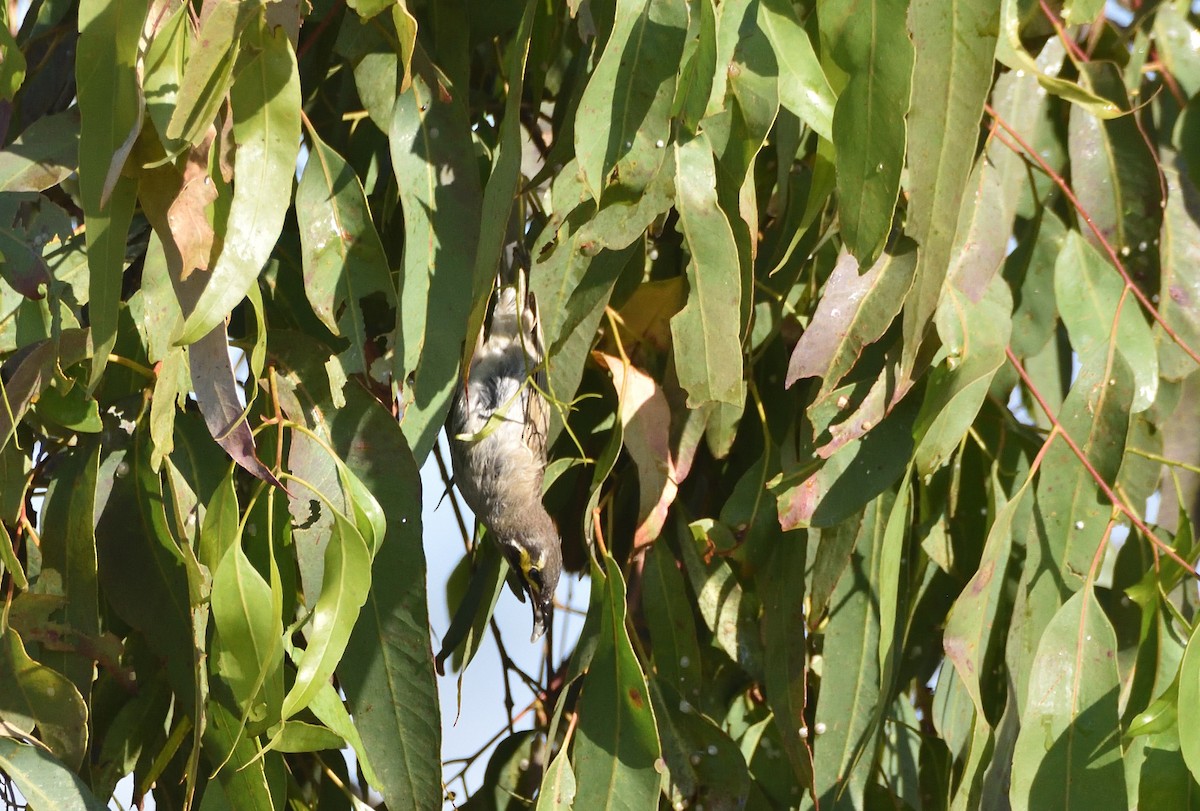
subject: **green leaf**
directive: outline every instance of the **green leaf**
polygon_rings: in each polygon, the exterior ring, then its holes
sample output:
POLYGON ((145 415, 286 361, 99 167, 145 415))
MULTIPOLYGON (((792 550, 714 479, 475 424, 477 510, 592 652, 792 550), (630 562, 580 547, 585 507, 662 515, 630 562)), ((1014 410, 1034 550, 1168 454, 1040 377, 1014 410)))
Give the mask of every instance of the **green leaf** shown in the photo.
POLYGON ((17 554, 11 537, 6 527, 0 522, 0 574, 6 571, 10 574, 14 585, 20 590, 28 589, 29 582, 17 554))
POLYGON ((76 59, 77 92, 81 117, 79 183, 85 219, 89 276, 89 310, 92 338, 97 350, 92 356, 89 388, 94 388, 108 361, 108 355, 115 343, 125 254, 125 243, 135 205, 136 180, 118 175, 141 117, 135 62, 145 6, 130 0, 87 0, 79 5, 79 41, 76 59))
MULTIPOLYGON (((1194 349, 1200 345, 1200 227, 1195 214, 1200 204, 1200 194, 1185 170, 1189 165, 1181 157, 1164 155, 1161 166, 1167 189, 1166 207, 1163 219, 1160 249, 1161 266, 1160 288, 1163 292, 1160 309, 1163 318, 1183 342, 1194 349)), ((1160 345, 1159 362, 1162 376, 1169 380, 1183 379, 1196 369, 1196 364, 1163 331, 1162 325, 1154 325, 1155 335, 1160 345)))
MULTIPOLYGON (((1072 169, 1072 187, 1079 202, 1110 246, 1121 255, 1126 266, 1136 278, 1150 273, 1159 264, 1157 243, 1163 220, 1163 190, 1156 156, 1134 113, 1102 121, 1081 107, 1072 106, 1067 143, 1072 169)), ((1123 109, 1129 109, 1130 104, 1113 63, 1096 63, 1084 74, 1102 95, 1109 96, 1123 109)), ((1099 250, 1102 244, 1090 228, 1080 228, 1088 242, 1099 250)))
POLYGON ((281 29, 270 30, 261 19, 247 28, 242 39, 250 55, 229 92, 233 114, 233 136, 237 146, 234 158, 234 173, 237 178, 222 246, 202 292, 189 310, 185 304, 185 321, 176 342, 180 344, 193 344, 218 326, 254 285, 278 238, 291 200, 295 165, 300 141, 300 88, 295 56, 286 34, 281 29))
POLYGON ((1062 808, 1125 809, 1127 805, 1119 732, 1118 695, 1120 687, 1116 661, 1116 636, 1089 584, 1074 595, 1055 615, 1042 636, 1030 674, 1028 693, 1014 756, 1010 796, 1014 809, 1062 808))
POLYGON ((681 226, 690 255, 687 271, 689 291, 687 305, 670 320, 674 346, 688 349, 675 355, 680 384, 688 392, 687 407, 695 408, 712 401, 734 404, 742 403, 742 359, 740 326, 741 288, 737 250, 728 221, 717 202, 716 171, 708 137, 703 134, 675 147, 677 200, 681 226))
POLYGON ((921 91, 914 93, 908 115, 909 130, 908 183, 910 198, 906 228, 921 247, 911 308, 905 319, 921 330, 936 309, 951 259, 963 200, 975 152, 966 146, 977 138, 982 111, 992 80, 994 51, 999 22, 997 5, 990 0, 970 0, 948 4, 937 0, 913 0, 909 17, 915 53, 913 82, 921 91))
POLYGON ((905 470, 912 450, 912 428, 918 406, 908 398, 900 402, 886 419, 863 436, 852 438, 832 452, 823 465, 816 467, 811 461, 786 469, 768 485, 776 496, 781 526, 784 530, 802 527, 830 527, 848 518, 894 483, 905 470))
MULTIPOLYGON (((239 734, 240 725, 238 717, 216 702, 209 702, 206 708, 207 723, 204 732, 204 746, 213 769, 224 762, 224 767, 216 776, 219 781, 219 787, 227 797, 228 807, 240 811, 273 811, 272 790, 268 780, 267 769, 268 759, 281 757, 276 753, 270 753, 261 758, 261 748, 255 739, 239 734)), ((217 780, 209 780, 201 808, 207 806, 207 797, 217 786, 217 780)))
MULTIPOLYGON (((671 112, 678 117, 690 133, 695 134, 708 106, 717 69, 716 14, 712 0, 705 0, 699 4, 699 22, 698 35, 689 38, 685 43, 681 63, 681 69, 671 112)), ((693 14, 693 22, 690 28, 695 27, 693 14)))
POLYGON ((916 446, 913 458, 919 475, 930 475, 949 460, 976 419, 996 372, 1005 363, 1005 348, 1010 340, 1012 303, 1009 286, 997 277, 988 287, 984 297, 976 304, 953 287, 946 290, 935 317, 942 348, 929 378, 924 401, 914 427, 916 446))
POLYGON ((0 31, 0 98, 10 101, 14 99, 25 79, 27 67, 25 57, 20 48, 9 27, 6 12, 0 31))
POLYGON ((484 190, 481 212, 481 232, 473 270, 472 305, 467 326, 462 363, 464 368, 469 368, 477 337, 482 329, 505 242, 509 240, 513 231, 512 210, 521 177, 521 107, 525 73, 537 3, 527 2, 511 49, 507 72, 509 83, 505 99, 505 107, 491 173, 484 190))
MULTIPOLYGON (((1042 465, 1037 488, 1037 501, 1041 518, 1037 523, 1038 533, 1047 543, 1037 545, 1035 559, 1046 553, 1051 558, 1040 565, 1051 565, 1060 572, 1067 586, 1073 590, 1088 573, 1099 545, 1106 536, 1106 527, 1112 508, 1099 494, 1096 483, 1064 441, 1056 438, 1042 465)), ((1130 402, 1133 395, 1133 382, 1131 372, 1116 352, 1101 352, 1081 357, 1082 366, 1059 415, 1063 428, 1077 443, 1097 472, 1111 485, 1120 466, 1128 431, 1130 402)))
MULTIPOLYGON (((994 635, 1000 630, 994 626, 998 610, 1006 588, 1006 573, 1013 544, 1013 523, 1018 511, 1030 508, 1023 500, 1032 478, 1028 478, 1008 502, 997 505, 996 516, 988 533, 978 568, 956 599, 947 619, 943 640, 943 649, 973 701, 977 718, 986 723, 987 719, 983 698, 983 681, 988 672, 989 656, 994 635)), ((994 492, 1001 493, 998 482, 993 481, 994 492)))
POLYGON ((30 658, 20 637, 14 628, 10 627, 0 636, 0 719, 29 736, 36 730, 38 737, 56 757, 72 768, 78 769, 87 750, 88 732, 88 708, 76 687, 62 674, 30 658))
MULTIPOLYGON (((219 0, 206 7, 195 44, 189 50, 181 78, 176 78, 173 103, 167 125, 159 130, 165 138, 186 143, 197 143, 212 123, 233 82, 233 73, 240 49, 242 36, 262 6, 256 2, 243 3, 232 0, 219 0)), ((155 39, 163 41, 164 58, 170 53, 169 41, 173 33, 168 22, 155 39)), ((161 77, 157 77, 148 84, 148 100, 168 89, 165 82, 160 85, 161 77)), ((252 26, 246 38, 248 49, 252 50, 261 44, 252 26)), ((158 67, 159 59, 151 59, 149 64, 158 67)), ((152 52, 157 58, 160 52, 152 52)))
POLYGON ((1171 729, 1155 735, 1148 740, 1143 751, 1143 760, 1140 767, 1137 802, 1137 808, 1173 807, 1190 811, 1200 808, 1200 786, 1188 768, 1181 754, 1179 738, 1182 730, 1171 729))
POLYGON ((1042 350, 1053 335, 1057 325, 1058 317, 1053 280, 1055 263, 1066 239, 1066 230, 1060 218, 1050 210, 1043 210, 1039 218, 1032 226, 1037 230, 1020 243, 1005 263, 1004 276, 1013 290, 1014 306, 1010 347, 1019 358, 1033 356, 1042 350))
POLYGON ((1182 756, 1194 778, 1200 773, 1200 728, 1196 724, 1200 698, 1200 645, 1197 641, 1198 635, 1193 632, 1188 642, 1179 670, 1178 706, 1177 704, 1179 740, 1182 756))
POLYGON ((149 439, 138 434, 128 451, 121 449, 102 459, 98 481, 112 481, 112 492, 97 509, 102 510, 97 519, 96 536, 99 582, 109 605, 124 622, 141 632, 152 650, 163 660, 176 699, 190 716, 199 691, 196 659, 202 652, 193 643, 193 627, 188 575, 182 554, 167 524, 161 480, 149 465, 149 439))
MULTIPOLYGON (((158 27, 146 51, 142 86, 147 112, 167 154, 177 154, 186 148, 187 142, 173 140, 167 137, 172 116, 178 108, 180 85, 189 66, 194 71, 215 54, 215 48, 208 49, 198 56, 195 66, 188 58, 191 50, 191 34, 189 10, 186 4, 180 3, 158 27)), ((215 16, 211 10, 205 24, 211 25, 224 14, 234 10, 232 3, 216 4, 215 16)), ((219 101, 224 99, 228 87, 225 83, 220 89, 219 101)), ((214 106, 204 123, 210 124, 217 110, 214 106)), ((250 3, 242 7, 249 11, 250 3)), ((236 48, 236 42, 226 47, 236 48)), ((194 92, 196 87, 189 87, 189 92, 194 92)), ((192 82, 198 77, 193 74, 192 82)))
POLYGON ((1104 0, 1068 0, 1063 4, 1062 15, 1062 22, 1067 25, 1077 25, 1093 22, 1104 8, 1104 0))
MULTIPOLYGON (((548 364, 551 383, 555 382, 555 362, 566 344, 580 327, 607 304, 616 281, 637 250, 634 244, 611 250, 596 250, 596 244, 608 242, 598 231, 596 218, 586 220, 592 205, 584 204, 569 213, 556 230, 548 227, 533 247, 534 261, 530 285, 539 303, 539 313, 549 357, 548 364)), ((557 398, 567 401, 575 391, 562 391, 556 388, 552 391, 557 398)))
POLYGON ((564 745, 551 761, 544 774, 538 795, 536 811, 561 811, 572 809, 576 794, 576 785, 575 776, 564 745))
POLYGON ((62 332, 57 341, 47 340, 38 343, 20 358, 0 390, 3 395, 3 406, 0 410, 0 448, 5 447, 12 438, 20 421, 31 404, 54 379, 56 369, 68 367, 92 355, 92 332, 84 329, 69 329, 62 332))
POLYGON ((367 322, 367 298, 377 295, 388 308, 396 308, 396 294, 383 244, 375 228, 363 189, 356 174, 339 154, 311 130, 309 159, 296 192, 296 214, 300 232, 305 280, 304 290, 315 313, 332 333, 347 338, 351 346, 338 355, 346 374, 369 373, 374 354, 370 345, 375 336, 367 322))
POLYGON ((1021 21, 1020 16, 1021 0, 1002 0, 1000 30, 996 51, 996 59, 1013 70, 1027 72, 1036 77, 1039 84, 1050 93, 1082 107, 1098 117, 1113 118, 1125 114, 1119 106, 1074 82, 1059 78, 1056 71, 1044 71, 1025 50, 1022 44, 1020 31, 1021 21))
POLYGON ((644 190, 669 155, 663 148, 671 139, 671 111, 687 28, 687 7, 671 0, 617 0, 613 28, 581 99, 576 118, 589 124, 574 129, 575 147, 585 184, 594 199, 599 201, 611 185, 625 195, 636 195, 644 190))
POLYGON ((763 607, 766 699, 796 779, 813 791, 813 754, 806 738, 799 731, 806 724, 808 666, 805 647, 798 638, 798 630, 805 627, 805 600, 804 577, 807 541, 803 533, 793 533, 777 540, 769 566, 760 573, 759 586, 763 601, 763 607))
POLYGON ((872 264, 880 253, 891 229, 908 137, 906 119, 912 82, 914 48, 905 28, 906 3, 901 0, 872 0, 864 12, 854 0, 831 0, 823 4, 821 19, 823 41, 827 40, 833 60, 851 77, 838 98, 833 121, 833 143, 836 149, 837 183, 842 234, 849 251, 864 265, 872 264))
POLYGON ((1195 23, 1189 19, 1186 6, 1179 3, 1165 3, 1155 15, 1153 24, 1154 42, 1164 64, 1181 87, 1185 95, 1191 98, 1200 92, 1200 59, 1194 46, 1195 23))
POLYGON ((678 565, 665 542, 652 544, 646 556, 643 572, 643 599, 646 621, 650 631, 651 649, 658 680, 669 685, 682 696, 695 698, 701 688, 701 658, 691 606, 678 565))
POLYGON ((885 496, 876 500, 868 510, 878 512, 871 525, 875 531, 862 533, 846 576, 842 578, 830 602, 831 612, 824 633, 821 689, 814 720, 824 730, 814 750, 814 794, 822 806, 834 804, 834 797, 844 791, 856 806, 860 804, 871 756, 856 760, 856 750, 878 733, 869 727, 875 707, 881 697, 878 646, 880 635, 879 604, 869 584, 876 577, 883 548, 884 519, 891 501, 885 496))
MULTIPOLYGON (((453 656, 453 668, 461 672, 466 669, 478 651, 510 570, 508 562, 500 552, 497 544, 488 538, 483 538, 476 548, 475 559, 466 593, 454 613, 451 623, 442 640, 442 647, 435 659, 435 665, 441 673, 446 658, 453 656)), ((469 555, 463 562, 470 562, 469 555)))
MULTIPOLYGON (((96 541, 93 516, 96 498, 100 450, 100 443, 82 443, 77 449, 62 459, 54 480, 47 493, 42 512, 42 572, 56 571, 61 578, 62 594, 66 601, 62 617, 71 630, 87 638, 98 638, 101 631, 97 574, 96 541)), ((41 660, 60 671, 70 679, 86 702, 91 698, 94 664, 91 657, 77 653, 45 651, 41 660)))
POLYGON ((323 369, 323 351, 297 334, 271 333, 270 355, 287 373, 281 381, 281 402, 287 388, 293 387, 294 403, 285 406, 288 417, 304 422, 326 439, 347 465, 378 500, 386 516, 386 533, 372 564, 371 580, 381 585, 370 590, 337 670, 338 679, 347 696, 369 758, 380 780, 372 785, 382 793, 391 807, 431 807, 441 801, 439 711, 428 625, 425 558, 422 543, 420 475, 397 421, 374 397, 352 380, 345 387, 346 406, 333 409, 323 369))
POLYGON ((80 135, 80 112, 77 106, 63 112, 37 119, 0 153, 0 192, 39 192, 54 187, 78 168, 78 151, 80 135))
POLYGON ((1075 232, 1070 232, 1056 263, 1055 276, 1055 295, 1062 318, 1070 334, 1073 348, 1081 356, 1101 351, 1112 343, 1134 374, 1135 390, 1132 413, 1140 413, 1154 402, 1158 387, 1158 357, 1153 335, 1132 293, 1126 291, 1125 284, 1114 268, 1075 232))
POLYGON ((282 695, 282 679, 273 678, 282 664, 282 618, 275 613, 269 584, 258 572, 242 550, 240 534, 234 536, 232 543, 214 572, 211 597, 211 610, 220 641, 220 655, 214 657, 214 670, 230 688, 241 713, 254 721, 268 725, 278 720, 282 695))
POLYGON ((489 759, 481 787, 472 797, 472 808, 479 801, 498 811, 515 807, 528 807, 527 799, 532 793, 533 783, 529 778, 536 775, 536 771, 531 768, 539 735, 537 730, 522 730, 505 738, 498 743, 489 759))
POLYGON ((308 706, 320 688, 333 674, 341 659, 360 611, 366 600, 371 581, 371 556, 362 535, 351 521, 335 511, 333 531, 324 556, 324 575, 320 595, 316 601, 306 635, 307 644, 298 665, 295 683, 283 700, 282 717, 286 720, 308 706))
POLYGON ((624 582, 616 562, 605 555, 605 572, 593 563, 592 582, 604 585, 605 595, 599 630, 600 636, 579 701, 579 718, 573 756, 578 788, 574 808, 580 811, 611 808, 615 805, 635 809, 651 807, 657 800, 660 778, 654 764, 660 755, 660 747, 646 681, 633 650, 625 626, 626 603, 624 582))
POLYGON ((277 751, 290 753, 315 752, 326 750, 339 750, 344 748, 346 743, 342 737, 325 727, 298 721, 285 721, 277 737, 272 739, 272 748, 277 751))
POLYGON ((26 745, 7 737, 0 737, 0 771, 10 777, 32 809, 79 809, 83 811, 103 811, 108 807, 92 795, 87 786, 70 770, 48 753, 37 747, 26 745))
POLYGON ((759 5, 759 22, 765 31, 780 64, 779 79, 779 97, 782 104, 826 140, 832 140, 832 123, 836 101, 835 95, 817 58, 811 42, 799 21, 791 4, 785 0, 763 0, 759 5))
POLYGON ((405 249, 399 294, 400 307, 393 379, 402 384, 401 426, 416 459, 423 460, 433 446, 449 406, 466 332, 466 323, 472 303, 463 292, 473 288, 472 275, 480 232, 480 181, 471 146, 469 123, 461 100, 441 95, 438 87, 431 87, 417 74, 409 91, 397 98, 390 130, 390 149, 404 216, 405 249))

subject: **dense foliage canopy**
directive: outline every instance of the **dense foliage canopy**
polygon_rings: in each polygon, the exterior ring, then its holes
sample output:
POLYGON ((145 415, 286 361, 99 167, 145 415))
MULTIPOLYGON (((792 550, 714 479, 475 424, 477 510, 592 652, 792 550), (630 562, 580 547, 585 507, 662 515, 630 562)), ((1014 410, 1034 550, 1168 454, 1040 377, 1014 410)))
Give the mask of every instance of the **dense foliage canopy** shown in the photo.
POLYGON ((1200 807, 1200 681, 1194 524, 1200 466, 1200 28, 1189 0, 1056 0, 195 0, 35 0, 3 6, 0 44, 0 766, 0 800, 22 796, 34 810, 101 808, 124 774, 161 809, 343 809, 384 801, 390 809, 471 808, 1175 808, 1200 807), (508 564, 485 537, 471 545, 449 592, 457 616, 444 639, 430 638, 418 468, 433 454, 465 353, 484 321, 493 279, 513 242, 526 248, 545 335, 552 443, 544 500, 558 523, 569 570, 591 574, 587 617, 574 650, 545 649, 532 704, 499 737, 479 791, 443 784, 435 669, 469 667, 506 581, 508 564))

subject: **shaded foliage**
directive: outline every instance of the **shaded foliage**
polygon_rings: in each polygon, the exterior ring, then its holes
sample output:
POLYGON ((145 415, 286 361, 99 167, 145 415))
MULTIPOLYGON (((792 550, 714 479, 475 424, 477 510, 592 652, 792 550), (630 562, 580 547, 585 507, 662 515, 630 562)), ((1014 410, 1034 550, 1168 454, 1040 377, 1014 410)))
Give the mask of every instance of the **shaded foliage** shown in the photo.
POLYGON ((572 0, 557 2, 38 0, 0 28, 0 770, 0 799, 26 798, 34 809, 100 807, 124 774, 160 808, 351 808, 380 795, 388 807, 684 808, 1113 808, 1200 805, 1200 653, 1193 644, 1200 407, 1200 28, 1187 0, 1147 0, 1108 20, 1100 0, 572 0), (498 737, 481 785, 467 800, 442 770, 435 669, 470 667, 504 589, 508 563, 464 528, 465 558, 450 586, 454 623, 433 655, 417 472, 434 451, 464 355, 485 319, 493 279, 514 242, 528 253, 545 336, 552 444, 544 500, 559 524, 568 569, 591 575, 588 614, 573 650, 545 650, 541 674, 530 704, 498 737))

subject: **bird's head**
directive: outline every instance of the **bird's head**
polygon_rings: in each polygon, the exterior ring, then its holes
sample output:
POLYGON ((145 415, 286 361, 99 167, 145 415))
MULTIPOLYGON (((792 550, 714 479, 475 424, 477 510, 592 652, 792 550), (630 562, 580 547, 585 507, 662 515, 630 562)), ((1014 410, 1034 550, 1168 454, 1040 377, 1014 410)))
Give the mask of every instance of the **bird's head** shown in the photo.
POLYGON ((519 578, 524 594, 529 596, 533 612, 533 629, 531 641, 535 641, 544 634, 549 619, 552 613, 554 596, 562 569, 561 542, 551 520, 546 515, 546 520, 528 531, 514 534, 501 540, 501 544, 509 563, 519 578))

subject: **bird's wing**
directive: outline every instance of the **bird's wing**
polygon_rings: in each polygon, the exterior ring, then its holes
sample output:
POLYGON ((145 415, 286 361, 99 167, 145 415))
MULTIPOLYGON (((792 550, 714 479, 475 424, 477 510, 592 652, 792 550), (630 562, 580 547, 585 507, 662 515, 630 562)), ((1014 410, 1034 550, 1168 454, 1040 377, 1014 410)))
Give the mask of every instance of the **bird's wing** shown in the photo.
POLYGON ((547 382, 544 341, 536 297, 529 288, 527 272, 520 270, 518 280, 518 292, 523 302, 522 323, 522 335, 530 378, 526 395, 526 417, 523 438, 525 443, 544 466, 550 414, 545 397, 547 382))

